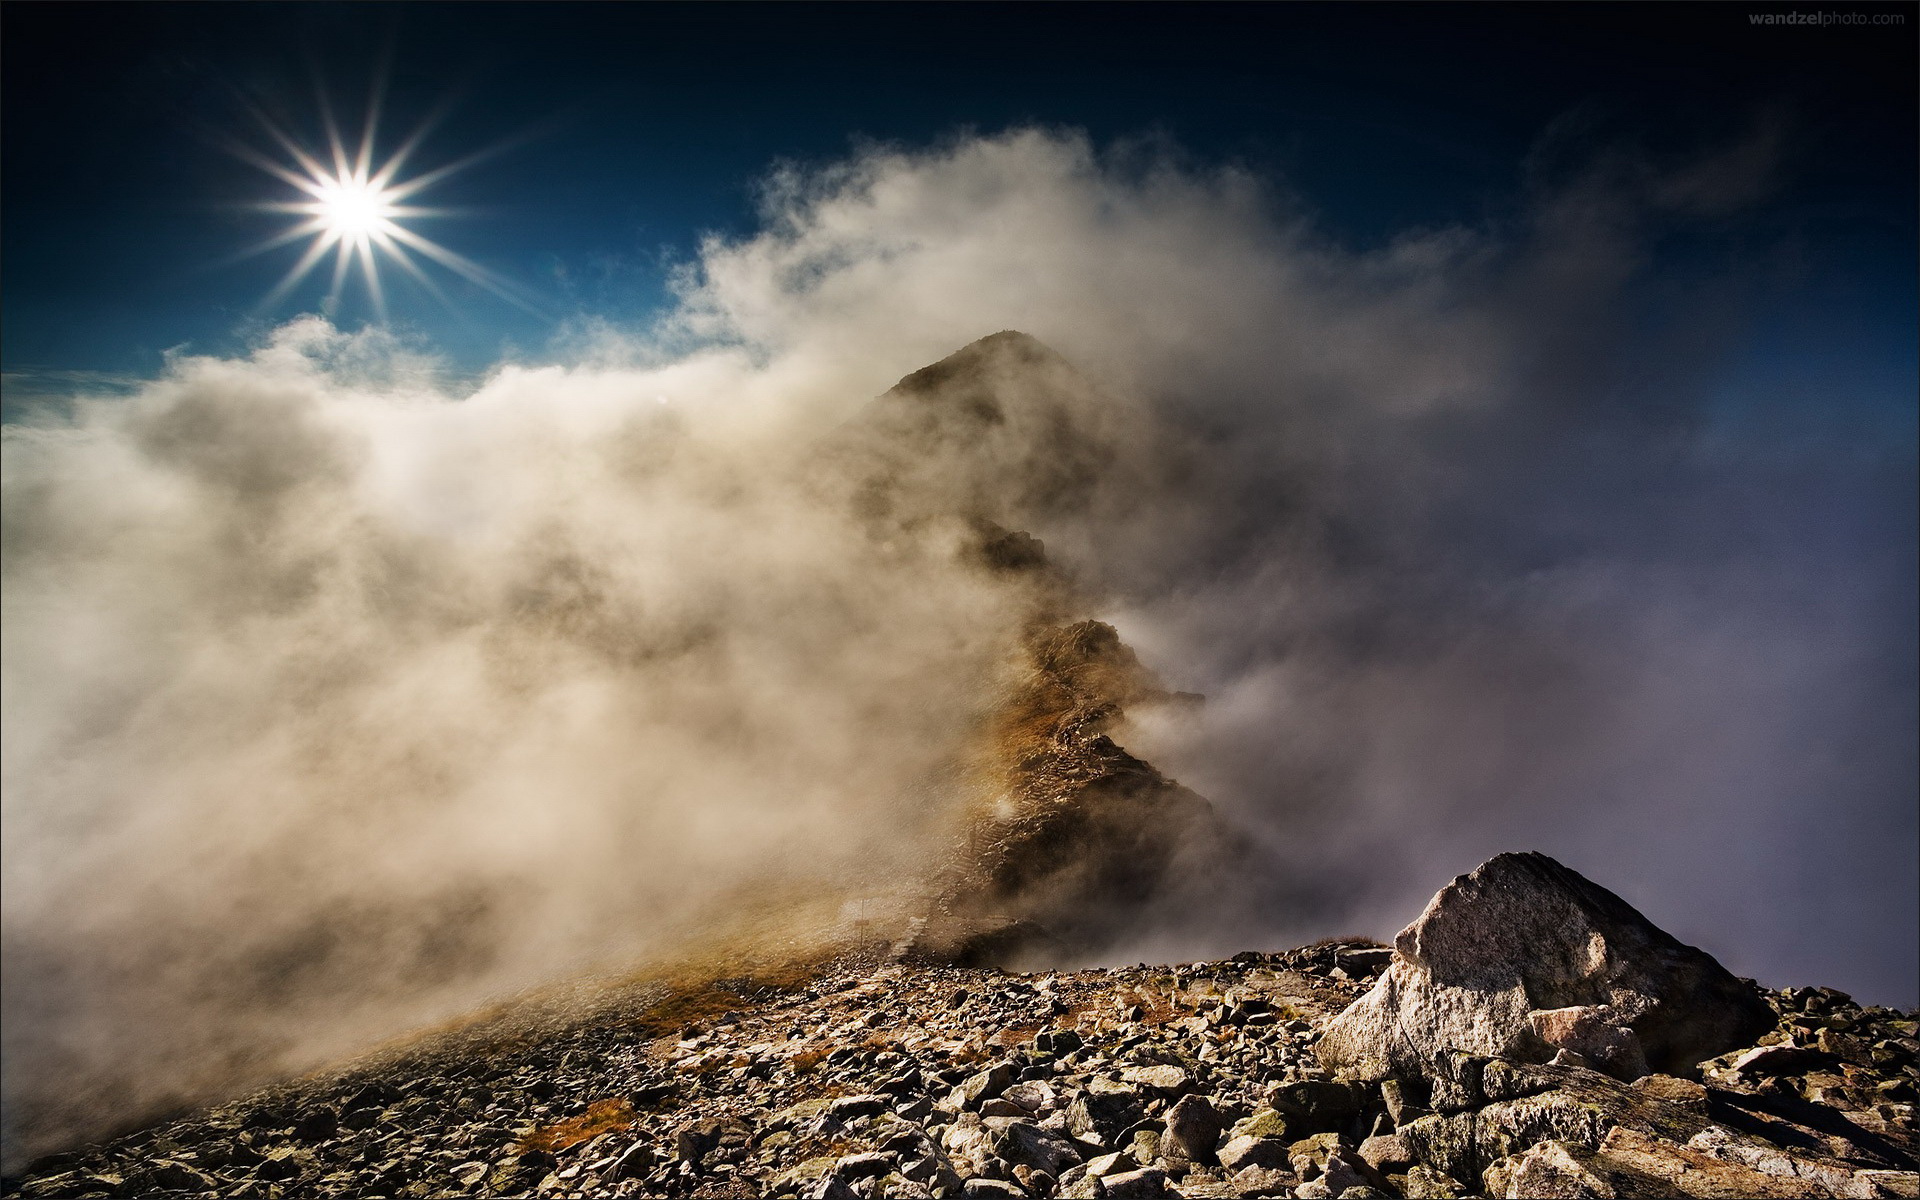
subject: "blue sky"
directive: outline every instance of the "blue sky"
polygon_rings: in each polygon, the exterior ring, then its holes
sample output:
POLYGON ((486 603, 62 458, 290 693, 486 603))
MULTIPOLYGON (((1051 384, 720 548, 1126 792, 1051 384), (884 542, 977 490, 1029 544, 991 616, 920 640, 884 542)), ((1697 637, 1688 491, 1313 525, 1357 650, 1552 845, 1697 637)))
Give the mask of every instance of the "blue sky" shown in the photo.
MULTIPOLYGON (((291 189, 228 152, 233 141, 268 150, 256 111, 317 146, 319 92, 355 127, 373 78, 388 80, 383 146, 443 111, 414 161, 423 170, 493 147, 500 151, 420 197, 467 213, 418 223, 420 231, 525 287, 541 312, 535 317, 437 271, 459 303, 452 314, 404 279, 393 283, 392 319, 470 372, 506 356, 540 357, 559 328, 584 316, 638 323, 670 299, 665 282, 706 232, 751 232, 756 184, 778 160, 832 161, 864 139, 922 145, 957 131, 1035 123, 1084 129, 1097 141, 1162 136, 1203 162, 1241 162, 1272 181, 1340 241, 1366 247, 1413 228, 1510 221, 1533 182, 1621 144, 1669 158, 1703 152, 1766 125, 1779 129, 1780 160, 1762 200, 1664 236, 1655 279, 1739 266, 1763 347, 1748 369, 1768 374, 1779 361, 1837 365, 1897 406, 1910 399, 1915 315, 1913 30, 1753 28, 1734 7, 1058 6, 182 6, 11 6, 6 17, 4 360, 19 399, 75 372, 152 374, 169 347, 230 351, 268 323, 320 307, 326 271, 268 310, 257 306, 300 252, 295 245, 236 265, 230 257, 288 223, 247 205, 288 198, 291 189)), ((335 319, 348 326, 374 317, 363 291, 350 286, 335 319)))

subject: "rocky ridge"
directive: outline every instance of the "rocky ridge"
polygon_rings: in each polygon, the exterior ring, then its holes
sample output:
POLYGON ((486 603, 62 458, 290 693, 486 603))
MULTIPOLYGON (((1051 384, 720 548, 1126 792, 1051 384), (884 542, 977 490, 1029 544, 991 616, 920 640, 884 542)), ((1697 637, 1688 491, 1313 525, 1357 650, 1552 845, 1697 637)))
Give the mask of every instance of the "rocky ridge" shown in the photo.
POLYGON ((495 1043, 453 1036, 402 1056, 299 1082, 40 1164, 5 1186, 7 1196, 134 1196, 161 1190, 208 1197, 392 1196, 951 1197, 1385 1197, 1920 1196, 1920 1027, 1915 1014, 1861 1006, 1831 989, 1744 990, 1771 1018, 1751 1044, 1656 1073, 1559 1049, 1546 1062, 1440 1047, 1414 1071, 1360 1079, 1338 1065, 1369 995, 1411 965, 1402 950, 1366 941, 1332 941, 1283 953, 1242 953, 1227 961, 1024 974, 849 955, 788 981, 723 980, 700 995, 659 996, 540 1036, 495 1043))

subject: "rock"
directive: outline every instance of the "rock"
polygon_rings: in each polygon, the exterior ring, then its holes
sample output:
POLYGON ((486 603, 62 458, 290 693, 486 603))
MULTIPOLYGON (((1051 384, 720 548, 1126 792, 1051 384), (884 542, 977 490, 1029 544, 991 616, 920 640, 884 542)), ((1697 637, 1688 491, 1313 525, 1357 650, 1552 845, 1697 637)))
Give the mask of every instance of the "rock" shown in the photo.
POLYGON ((1535 1145, 1519 1156, 1501 1160, 1488 1168, 1484 1175, 1485 1194, 1491 1197, 1520 1197, 1541 1200, 1614 1200, 1617 1194, 1612 1184, 1602 1175, 1596 1173, 1561 1142, 1547 1141, 1535 1145))
POLYGON ((1400 1080, 1388 1078, 1380 1083, 1383 1102, 1389 1117, 1396 1128, 1427 1114, 1427 1109, 1410 1101, 1405 1083, 1400 1080))
POLYGON ((1730 1179, 1755 1196, 1829 1195, 1847 1197, 1903 1195, 1895 1181, 1904 1176, 1908 1191, 1920 1191, 1920 1176, 1910 1172, 1862 1171, 1850 1164, 1826 1158, 1788 1152, 1761 1140, 1735 1134, 1720 1126, 1709 1126, 1680 1146, 1627 1129, 1614 1129, 1600 1148, 1603 1158, 1622 1169, 1673 1181, 1680 1187, 1697 1179, 1730 1179))
POLYGON ((1407 1171, 1400 1189, 1406 1200, 1455 1200, 1462 1195, 1462 1190, 1457 1181, 1445 1173, 1423 1165, 1415 1165, 1407 1171))
POLYGON ((1291 1165, 1287 1143, 1275 1138, 1242 1136, 1231 1139, 1219 1149, 1217 1156, 1219 1164, 1233 1173, 1249 1167, 1257 1167, 1271 1169, 1285 1168, 1291 1165))
POLYGON ((806 1186, 802 1193, 806 1200, 861 1200, 860 1193, 854 1190, 849 1184, 839 1177, 829 1174, 814 1180, 806 1186))
POLYGON ((1104 1145, 1112 1145, 1119 1136, 1143 1119, 1144 1112, 1136 1094, 1130 1090, 1100 1092, 1090 1088, 1077 1093, 1067 1110, 1067 1126, 1074 1135, 1095 1140, 1104 1145))
MULTIPOLYGON (((1605 1175, 1621 1194, 1646 1194, 1649 1182, 1669 1190, 1669 1194, 1692 1196, 1730 1196, 1764 1198, 1807 1198, 1847 1194, 1852 1172, 1842 1171, 1841 1187, 1831 1191, 1816 1180, 1770 1174, 1739 1163, 1722 1160, 1692 1147, 1656 1140, 1642 1133, 1624 1128, 1612 1129, 1596 1152, 1586 1159, 1594 1169, 1605 1175)), ((1516 1191, 1509 1195, 1528 1194, 1516 1191)))
POLYGON ((1798 1075, 1827 1064, 1832 1060, 1819 1050, 1782 1044, 1758 1047, 1736 1057, 1731 1064, 1731 1069, 1746 1074, 1775 1076, 1798 1075))
POLYGON ((1169 1095, 1182 1095, 1191 1089, 1192 1081, 1187 1071, 1180 1067, 1168 1065, 1125 1068, 1122 1072, 1122 1078, 1125 1082, 1145 1087, 1169 1095))
POLYGON ((163 1159, 155 1162, 145 1175, 149 1186, 170 1191, 198 1191, 211 1190, 217 1186, 216 1181, 205 1173, 191 1166, 177 1161, 163 1159))
POLYGON ((1009 1086, 1000 1098, 1018 1106, 1027 1113, 1036 1113, 1048 1105, 1054 1098, 1053 1089, 1045 1083, 1038 1081, 1025 1081, 1009 1086))
POLYGON ((891 1103, 886 1095, 868 1093, 835 1098, 827 1104, 826 1111, 842 1121, 877 1115, 887 1111, 891 1103))
POLYGON ((1148 1167, 1137 1170, 1110 1175, 1103 1179, 1104 1193, 1110 1200, 1158 1200, 1169 1195, 1166 1174, 1159 1169, 1148 1167))
POLYGON ((651 1146, 643 1141, 637 1141, 617 1158, 608 1170, 608 1178, 613 1181, 631 1178, 642 1178, 654 1164, 656 1157, 651 1146))
POLYGON ((1396 1135, 1388 1134, 1369 1137, 1362 1142, 1358 1150, 1359 1157, 1375 1172, 1383 1175, 1403 1172, 1415 1162, 1412 1150, 1405 1140, 1396 1135))
POLYGON ((1006 1181, 981 1177, 965 1180, 962 1193, 970 1200, 1027 1200, 1026 1193, 1017 1185, 1006 1181))
POLYGON ((1125 1151, 1134 1162, 1145 1164, 1151 1164, 1162 1157, 1162 1131, 1148 1128, 1135 1131, 1125 1151))
POLYGON ((1333 1132, 1342 1130, 1354 1120, 1361 1107, 1352 1088, 1342 1083, 1323 1080, 1305 1080, 1282 1084, 1269 1090, 1266 1097, 1268 1105, 1286 1119, 1289 1125, 1297 1130, 1315 1132, 1333 1132))
POLYGON ((1046 1173, 1057 1179, 1066 1169, 1081 1163, 1081 1156, 1069 1141, 1042 1129, 1028 1120, 1014 1120, 992 1134, 990 1145, 992 1153, 1010 1163, 1046 1173))
POLYGON ((990 1131, 985 1128, 980 1117, 973 1113, 963 1113, 946 1128, 941 1138, 941 1144, 947 1153, 957 1158, 984 1158, 990 1154, 990 1131))
POLYGON ((1563 1049, 1579 1054, 1616 1078, 1631 1081, 1649 1073, 1646 1057, 1633 1030, 1612 1023, 1613 1011, 1609 1005, 1581 1005, 1549 1010, 1536 1010, 1527 1015, 1533 1034, 1554 1051, 1563 1049))
POLYGON ((1283 1169, 1254 1166, 1247 1166, 1234 1174, 1230 1182, 1236 1194, 1245 1197, 1279 1197, 1289 1195, 1299 1181, 1291 1172, 1283 1169))
POLYGON ((1417 1119, 1396 1130, 1416 1160, 1428 1168, 1456 1179, 1478 1179, 1475 1123, 1471 1113, 1454 1116, 1436 1114, 1417 1119))
POLYGON ((1363 1167, 1352 1159, 1344 1141, 1334 1134, 1323 1134, 1295 1143, 1290 1149, 1290 1158, 1296 1174, 1306 1181, 1296 1192, 1299 1197, 1338 1197, 1350 1188, 1371 1186, 1363 1167))
POLYGON ((893 1155, 879 1152, 867 1152, 843 1156, 836 1161, 831 1171, 835 1177, 845 1180, 856 1180, 883 1176, 893 1171, 897 1164, 893 1155))
POLYGON ((1378 1081, 1392 1075, 1423 1077, 1439 1054, 1448 1049, 1521 1061, 1541 1061, 1551 1056, 1528 1020, 1533 1011, 1610 1004, 1617 1026, 1633 1031, 1650 1067, 1671 1073, 1753 1040, 1773 1025, 1773 1013, 1751 985, 1734 977, 1709 955, 1661 932, 1622 899, 1542 854, 1502 854, 1448 884, 1395 940, 1395 959, 1369 992, 1329 1023, 1315 1048, 1320 1061, 1344 1077, 1378 1081))
POLYGON ((1272 1108, 1264 1108, 1232 1125, 1229 1136, 1234 1137, 1245 1137, 1278 1139, 1289 1143, 1298 1137, 1299 1133, 1295 1132, 1290 1136, 1289 1127, 1284 1117, 1272 1108))
POLYGON ((1166 1157, 1192 1163, 1209 1164, 1216 1162, 1215 1151, 1222 1129, 1222 1121, 1206 1096, 1188 1095, 1177 1102, 1166 1114, 1161 1142, 1161 1154, 1166 1157))
POLYGON ((1017 1079, 1017 1072, 1011 1064, 1002 1062, 968 1077, 954 1089, 953 1101, 957 1107, 975 1109, 983 1100, 995 1098, 1017 1079))
POLYGON ((1635 1091, 1651 1099, 1670 1104, 1679 1105, 1704 1114, 1707 1108, 1708 1091, 1702 1084, 1689 1080, 1662 1074, 1651 1074, 1635 1080, 1633 1084, 1635 1091))

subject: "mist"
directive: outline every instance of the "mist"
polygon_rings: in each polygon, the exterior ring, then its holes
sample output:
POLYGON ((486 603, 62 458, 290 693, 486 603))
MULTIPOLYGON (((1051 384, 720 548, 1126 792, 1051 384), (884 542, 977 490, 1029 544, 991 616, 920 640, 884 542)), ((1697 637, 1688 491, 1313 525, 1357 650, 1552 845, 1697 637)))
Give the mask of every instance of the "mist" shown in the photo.
POLYGON ((1114 955, 1180 959, 1352 933, 1389 937, 1446 878, 1503 849, 1544 849, 1763 983, 1840 985, 1867 1002, 1915 1004, 1914 457, 1911 443, 1827 413, 1816 438, 1786 409, 1770 424, 1727 417, 1724 388, 1745 328, 1738 277, 1695 279, 1666 304, 1689 319, 1649 333, 1647 284, 1661 230, 1757 202, 1776 163, 1765 135, 1676 164, 1620 153, 1521 181, 1511 215, 1355 249, 1325 235, 1304 203, 1245 171, 1197 163, 1154 141, 1097 149, 1073 132, 1022 130, 773 171, 757 234, 709 240, 678 278, 679 307, 643 329, 582 316, 545 361, 506 361, 463 388, 403 334, 295 319, 234 358, 181 353, 136 393, 5 430, 4 810, 5 1096, 8 1163, 147 1111, 323 1063, 528 987, 648 961, 750 910, 798 913, 786 933, 828 940, 847 904, 912 893, 938 872, 975 793, 966 765, 1042 598, 966 555, 964 523, 931 519, 879 540, 847 510, 822 446, 898 378, 998 329, 1032 334, 1085 376, 1073 416, 1114 451, 1097 502, 1031 522, 1088 615, 1110 621, 1169 686, 1209 697, 1199 714, 1137 713, 1120 740, 1212 801, 1259 849, 1243 896, 1169 917, 1114 955))

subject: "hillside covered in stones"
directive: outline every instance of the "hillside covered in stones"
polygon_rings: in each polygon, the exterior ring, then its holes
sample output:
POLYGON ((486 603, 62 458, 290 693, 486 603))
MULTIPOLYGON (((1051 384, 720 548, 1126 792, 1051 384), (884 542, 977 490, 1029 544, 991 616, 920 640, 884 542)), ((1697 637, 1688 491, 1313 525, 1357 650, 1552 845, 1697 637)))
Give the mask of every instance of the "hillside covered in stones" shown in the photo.
POLYGON ((1871 1197, 1920 1195, 1920 1027, 1914 1014, 1864 1007, 1829 989, 1762 990, 1656 930, 1616 897, 1540 855, 1505 855, 1449 885, 1392 946, 1350 941, 1180 965, 1021 973, 847 955, 806 973, 638 993, 591 1016, 514 1033, 482 1026, 40 1163, 5 1186, 8 1196, 469 1196, 1114 1197, 1871 1197), (1536 940, 1526 956, 1502 955, 1521 933, 1536 940), (1407 1029, 1425 1013, 1427 1036, 1407 1029))

